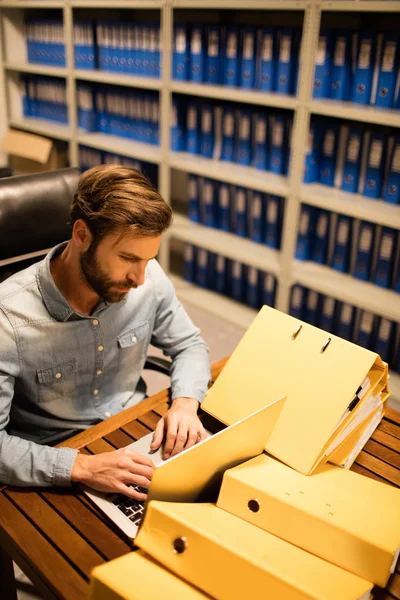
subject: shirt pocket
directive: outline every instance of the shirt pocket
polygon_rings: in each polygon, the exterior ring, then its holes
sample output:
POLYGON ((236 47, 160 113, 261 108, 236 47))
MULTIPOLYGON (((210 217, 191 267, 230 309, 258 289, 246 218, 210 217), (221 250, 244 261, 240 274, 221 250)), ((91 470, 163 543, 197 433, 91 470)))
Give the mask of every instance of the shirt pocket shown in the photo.
POLYGON ((48 402, 58 400, 60 401, 71 400, 74 396, 76 389, 76 382, 77 362, 76 357, 72 359, 46 368, 37 369, 38 391, 38 397, 39 403, 48 402))
POLYGON ((142 368, 142 363, 146 355, 148 344, 149 323, 145 322, 126 331, 118 336, 118 351, 119 355, 118 362, 118 376, 124 376, 131 380, 139 375, 142 368))

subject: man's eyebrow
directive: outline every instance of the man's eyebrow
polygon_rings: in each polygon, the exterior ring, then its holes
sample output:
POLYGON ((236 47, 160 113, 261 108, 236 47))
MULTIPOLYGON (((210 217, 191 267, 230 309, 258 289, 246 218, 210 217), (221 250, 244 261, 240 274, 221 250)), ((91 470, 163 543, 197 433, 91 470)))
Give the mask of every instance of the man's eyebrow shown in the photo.
POLYGON ((144 258, 141 257, 132 253, 120 250, 122 251, 119 252, 120 254, 133 259, 142 260, 151 260, 155 259, 157 255, 148 259, 144 258))

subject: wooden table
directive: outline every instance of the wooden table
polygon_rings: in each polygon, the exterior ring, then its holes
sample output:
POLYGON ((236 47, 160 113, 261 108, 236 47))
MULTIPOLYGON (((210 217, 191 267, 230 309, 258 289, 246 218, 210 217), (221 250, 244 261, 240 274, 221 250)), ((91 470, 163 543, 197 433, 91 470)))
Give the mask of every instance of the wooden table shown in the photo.
MULTIPOLYGON (((96 566, 131 551, 132 545, 105 517, 95 509, 76 486, 70 489, 51 488, 21 489, 6 487, 0 493, 0 595, 3 600, 16 600, 11 558, 17 563, 46 599, 84 600, 88 595, 91 570, 96 566)), ((153 430, 160 417, 168 408, 168 389, 72 438, 60 445, 76 448, 89 454, 111 451, 124 446, 153 430)), ((353 466, 354 471, 390 485, 400 486, 400 414, 388 408, 387 414, 353 466)), ((400 599, 400 563, 384 591, 375 587, 374 596, 377 600, 400 599)), ((217 377, 227 359, 223 359, 213 366, 213 380, 217 377)))

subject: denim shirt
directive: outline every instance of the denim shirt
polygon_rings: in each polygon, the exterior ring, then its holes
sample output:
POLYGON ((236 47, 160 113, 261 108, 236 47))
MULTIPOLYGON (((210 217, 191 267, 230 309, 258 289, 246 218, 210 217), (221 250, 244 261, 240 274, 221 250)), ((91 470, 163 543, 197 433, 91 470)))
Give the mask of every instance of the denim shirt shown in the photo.
POLYGON ((52 249, 44 260, 14 275, 0 284, 0 483, 18 485, 70 485, 73 462, 78 451, 70 448, 54 448, 49 445, 79 430, 83 430, 135 404, 144 397, 145 387, 140 377, 144 365, 149 344, 154 344, 172 359, 171 378, 172 397, 192 397, 201 402, 204 398, 210 377, 207 346, 177 299, 173 286, 155 259, 148 263, 144 285, 129 291, 125 298, 117 303, 100 302, 90 316, 79 314, 69 305, 56 286, 50 271, 50 260, 63 250, 65 243, 52 249))

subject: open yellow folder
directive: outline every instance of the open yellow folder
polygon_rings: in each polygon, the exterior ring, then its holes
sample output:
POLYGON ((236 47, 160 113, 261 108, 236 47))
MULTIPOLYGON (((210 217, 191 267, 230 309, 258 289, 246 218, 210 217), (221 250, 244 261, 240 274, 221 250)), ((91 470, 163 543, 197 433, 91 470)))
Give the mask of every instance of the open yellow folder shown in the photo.
POLYGON ((345 469, 327 464, 319 466, 312 475, 306 476, 267 455, 263 454, 225 472, 217 504, 221 508, 277 536, 380 586, 384 587, 395 568, 400 548, 400 489, 387 485, 345 469))
POLYGON ((151 501, 136 540, 136 544, 173 572, 218 600, 242 600, 246 598, 269 598, 278 600, 366 600, 370 598, 371 583, 297 547, 211 504, 192 504, 151 501))
MULTIPOLYGON (((203 409, 226 424, 231 424, 267 404, 278 397, 287 396, 286 404, 266 446, 267 451, 295 469, 305 474, 311 473, 320 462, 324 462, 327 449, 360 411, 379 383, 383 383, 382 390, 387 394, 387 366, 377 354, 264 305, 231 356, 215 383, 210 389, 202 405, 203 409)), ((378 397, 368 407, 372 411, 380 401, 378 397)))

